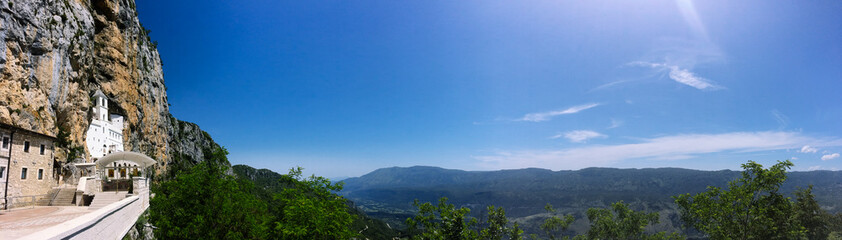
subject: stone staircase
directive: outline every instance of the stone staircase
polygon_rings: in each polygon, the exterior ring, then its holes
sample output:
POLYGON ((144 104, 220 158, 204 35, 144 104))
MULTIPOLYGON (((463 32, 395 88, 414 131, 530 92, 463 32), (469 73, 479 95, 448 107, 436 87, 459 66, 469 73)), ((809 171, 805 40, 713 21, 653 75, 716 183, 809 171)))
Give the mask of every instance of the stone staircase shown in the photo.
POLYGON ((117 202, 125 198, 128 192, 124 191, 119 192, 98 192, 94 197, 88 209, 98 209, 108 205, 112 203, 117 202))
POLYGON ((55 196, 55 197, 50 204, 52 206, 73 206, 74 198, 75 198, 76 188, 60 188, 58 192, 55 196))
POLYGON ((49 206, 49 205, 51 201, 56 195, 59 190, 58 188, 54 188, 50 190, 49 191, 46 195, 37 198, 35 205, 38 206, 49 206))

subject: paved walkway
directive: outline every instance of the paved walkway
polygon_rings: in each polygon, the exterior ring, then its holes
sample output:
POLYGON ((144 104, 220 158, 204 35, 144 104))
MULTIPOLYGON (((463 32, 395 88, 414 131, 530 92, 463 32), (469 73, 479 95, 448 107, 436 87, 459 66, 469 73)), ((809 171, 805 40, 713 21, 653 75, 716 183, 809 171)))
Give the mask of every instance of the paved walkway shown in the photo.
POLYGON ((39 206, 29 209, 16 209, 9 211, 0 211, 0 236, 0 240, 9 239, 16 239, 27 235, 59 224, 91 212, 88 207, 66 206, 39 206))

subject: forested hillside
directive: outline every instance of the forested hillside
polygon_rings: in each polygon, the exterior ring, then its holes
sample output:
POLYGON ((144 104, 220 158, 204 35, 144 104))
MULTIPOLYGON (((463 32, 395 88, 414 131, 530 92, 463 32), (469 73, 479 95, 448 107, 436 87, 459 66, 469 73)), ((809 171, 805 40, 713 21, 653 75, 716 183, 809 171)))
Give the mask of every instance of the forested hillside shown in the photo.
MULTIPOLYGON (((256 169, 247 165, 235 165, 232 167, 234 175, 239 179, 253 182, 255 194, 259 196, 267 202, 271 202, 271 199, 274 194, 282 193, 284 189, 294 187, 283 175, 268 169, 256 169)), ((349 201, 349 212, 354 215, 353 222, 350 227, 362 236, 371 239, 391 239, 389 238, 400 236, 401 232, 388 226, 386 223, 378 219, 372 218, 354 208, 353 203, 349 201)))
MULTIPOLYGON (((370 215, 385 219, 393 224, 399 224, 414 213, 412 203, 416 198, 423 202, 434 202, 441 197, 448 197, 452 204, 471 208, 473 216, 482 216, 485 206, 492 205, 505 208, 509 217, 523 223, 525 230, 536 232, 540 216, 545 215, 544 207, 548 202, 563 213, 573 214, 578 220, 571 225, 571 231, 582 232, 588 227, 584 216, 586 209, 594 207, 605 208, 620 200, 630 204, 633 209, 660 213, 662 222, 650 228, 658 231, 680 229, 681 223, 672 196, 685 193, 700 193, 710 186, 726 187, 727 183, 740 177, 740 171, 704 171, 674 168, 636 169, 590 168, 573 171, 553 171, 542 169, 524 169, 480 172, 453 170, 431 167, 415 167, 403 168, 395 167, 376 170, 361 177, 347 179, 342 194, 356 203, 370 215)), ((790 194, 800 187, 814 186, 813 192, 822 208, 832 213, 842 211, 842 172, 837 171, 788 172, 788 179, 781 188, 783 193, 790 194)))

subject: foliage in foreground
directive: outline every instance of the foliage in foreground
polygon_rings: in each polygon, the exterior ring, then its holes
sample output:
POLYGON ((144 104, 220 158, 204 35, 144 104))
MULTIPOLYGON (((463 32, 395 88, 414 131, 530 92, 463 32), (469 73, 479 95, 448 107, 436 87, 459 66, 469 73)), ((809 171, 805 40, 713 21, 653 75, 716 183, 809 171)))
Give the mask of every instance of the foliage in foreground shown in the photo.
MULTIPOLYGON (((557 216, 557 212, 549 202, 545 207, 545 209, 551 216, 544 221, 540 227, 552 240, 557 239, 556 235, 559 234, 567 229, 571 223, 575 220, 573 216, 568 214, 561 217, 561 218, 557 216)), ((565 240, 568 237, 564 237, 565 240)))
POLYGON ((417 200, 412 204, 418 208, 418 214, 413 218, 407 219, 407 223, 410 233, 415 234, 412 239, 419 239, 440 240, 447 239, 451 240, 464 239, 477 239, 477 233, 473 228, 477 223, 476 219, 467 216, 471 209, 463 207, 458 209, 452 204, 447 203, 447 197, 442 197, 436 206, 428 202, 420 203, 417 200))
MULTIPOLYGON (((324 178, 313 176, 303 179, 300 168, 291 169, 289 173, 255 185, 254 178, 233 177, 230 173, 224 148, 217 148, 206 152, 206 159, 198 164, 181 170, 166 181, 152 187, 155 197, 150 200, 149 221, 157 228, 154 233, 159 239, 349 239, 387 232, 377 227, 370 221, 361 221, 345 199, 335 194, 343 187, 324 178), (370 222, 375 230, 362 235, 370 222), (352 230, 362 226, 366 228, 359 232, 352 230)), ((727 190, 709 186, 708 191, 694 195, 686 194, 674 196, 676 203, 681 209, 681 217, 686 224, 703 232, 713 239, 842 239, 842 214, 831 215, 820 208, 812 193, 812 186, 795 192, 795 201, 779 192, 780 185, 786 180, 786 172, 793 164, 786 160, 766 169, 754 162, 743 164, 742 178, 729 183, 727 190)), ((491 206, 487 208, 487 220, 483 222, 469 216, 470 209, 463 207, 457 208, 443 197, 437 204, 414 202, 419 214, 407 220, 411 239, 523 239, 523 232, 517 222, 509 222, 504 208, 491 206)), ((588 209, 587 216, 591 226, 588 232, 572 239, 684 239, 681 235, 664 233, 646 234, 644 230, 648 225, 658 223, 658 213, 635 212, 620 200, 607 209, 595 208, 588 209)), ((570 215, 559 216, 549 203, 546 208, 549 214, 540 228, 552 239, 558 239, 575 219, 570 215)))
POLYGON ((352 215, 347 210, 345 199, 333 193, 341 190, 342 184, 333 184, 326 178, 314 176, 302 178, 302 168, 290 169, 289 174, 283 176, 283 181, 293 186, 283 189, 280 194, 275 194, 272 203, 283 207, 278 214, 274 214, 273 236, 279 236, 285 239, 348 239, 356 235, 349 227, 354 220, 352 215))
POLYGON ((826 239, 830 233, 831 215, 820 209, 812 193, 812 186, 795 192, 796 202, 780 193, 779 188, 787 178, 786 170, 792 167, 793 163, 787 160, 776 164, 765 170, 760 164, 752 161, 742 165, 742 178, 733 181, 728 184, 728 189, 722 189, 715 187, 709 187, 707 191, 695 195, 685 194, 675 196, 675 201, 681 209, 681 218, 687 225, 695 228, 705 233, 712 239, 826 239))
MULTIPOLYGON (((429 203, 420 203, 416 200, 414 204, 418 209, 417 215, 406 220, 414 239, 480 239, 497 240, 506 239, 519 240, 523 239, 523 232, 516 222, 509 227, 504 208, 489 206, 488 211, 487 221, 479 225, 477 219, 467 216, 471 209, 463 207, 458 209, 452 204, 447 203, 447 197, 442 197, 437 205, 429 203)), ((612 204, 612 209, 593 208, 589 209, 587 214, 591 224, 591 228, 586 235, 577 235, 572 239, 653 239, 684 239, 684 237, 676 233, 668 234, 661 232, 652 235, 644 233, 645 226, 658 223, 658 213, 646 213, 633 211, 623 201, 612 204)), ((551 239, 570 239, 569 236, 556 237, 567 228, 574 220, 573 215, 556 216, 556 211, 549 203, 545 208, 551 216, 545 219, 541 227, 551 239)), ((536 239, 537 235, 531 235, 530 239, 536 239)))
POLYGON ((301 168, 293 169, 279 180, 278 188, 273 191, 255 187, 253 182, 245 179, 238 179, 228 174, 229 170, 226 151, 222 148, 218 148, 205 154, 207 159, 192 167, 182 170, 170 180, 162 182, 151 190, 156 194, 150 201, 150 222, 157 228, 154 233, 156 238, 165 239, 348 239, 357 235, 350 226, 355 217, 349 213, 344 199, 334 193, 342 187, 331 183, 326 179, 318 177, 301 178, 301 168))
MULTIPOLYGON (((842 239, 842 213, 832 215, 821 209, 812 193, 812 186, 795 191, 795 201, 779 192, 779 188, 786 179, 786 170, 794 165, 789 161, 780 162, 767 169, 752 161, 743 165, 742 178, 730 182, 726 189, 711 187, 706 191, 696 195, 684 194, 673 197, 681 212, 681 218, 687 226, 697 229, 712 239, 842 239)), ((503 208, 488 207, 488 222, 478 224, 476 219, 468 216, 470 208, 457 208, 452 204, 447 203, 447 198, 442 198, 437 205, 415 202, 419 214, 406 220, 414 239, 523 239, 523 233, 517 223, 509 225, 503 208)), ((645 226, 658 223, 659 213, 635 212, 621 201, 614 203, 609 209, 591 208, 586 213, 591 226, 586 234, 573 237, 573 239, 684 239, 685 237, 676 233, 661 232, 652 234, 645 234, 645 226)), ((554 208, 548 204, 545 208, 549 214, 540 227, 550 239, 569 239, 569 235, 559 237, 575 219, 570 215, 559 216, 554 208)), ((533 234, 532 239, 538 238, 533 234)))
POLYGON ((659 232, 651 235, 644 233, 645 227, 650 224, 658 224, 659 215, 657 212, 651 213, 637 212, 630 209, 628 205, 621 201, 612 204, 611 209, 592 208, 587 211, 588 218, 591 223, 591 227, 587 234, 587 239, 653 239, 683 239, 685 238, 677 233, 668 234, 665 232, 659 232))
POLYGON ((231 176, 225 174, 227 166, 220 163, 220 157, 225 157, 225 149, 217 149, 210 158, 214 161, 204 161, 170 180, 161 183, 152 189, 156 196, 150 200, 150 211, 149 220, 157 228, 154 232, 156 238, 163 239, 262 239, 268 237, 266 224, 268 220, 266 205, 255 197, 247 193, 248 185, 241 185, 231 176))

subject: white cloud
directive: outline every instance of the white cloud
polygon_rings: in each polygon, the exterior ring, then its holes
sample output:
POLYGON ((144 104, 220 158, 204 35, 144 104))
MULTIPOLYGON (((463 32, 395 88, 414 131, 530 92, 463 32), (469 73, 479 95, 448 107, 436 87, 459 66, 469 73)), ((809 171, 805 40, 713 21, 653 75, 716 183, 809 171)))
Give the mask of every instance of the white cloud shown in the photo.
POLYGON ((701 154, 727 152, 752 152, 789 149, 801 145, 809 144, 823 146, 842 146, 842 139, 819 139, 805 136, 796 132, 734 132, 721 134, 697 134, 677 135, 646 139, 636 143, 612 145, 603 145, 563 149, 559 150, 536 150, 498 151, 493 154, 473 157, 481 162, 480 164, 488 168, 511 168, 540 167, 554 169, 576 169, 597 166, 610 166, 615 163, 629 159, 661 160, 694 158, 701 154))
POLYGON ((812 147, 808 145, 806 145, 802 147, 800 151, 802 153, 816 153, 818 149, 812 147))
POLYGON ((523 117, 516 120, 520 121, 541 122, 550 120, 552 117, 560 115, 572 114, 577 113, 581 111, 595 107, 601 105, 598 103, 591 103, 587 104, 575 106, 562 110, 527 114, 523 117))
POLYGON ((607 128, 610 129, 611 129, 619 127, 623 125, 625 123, 621 120, 613 119, 611 119, 611 125, 607 128))
POLYGON ((789 158, 792 160, 798 160, 799 158, 792 156, 794 157, 789 158))
POLYGON ((808 172, 809 171, 821 170, 823 168, 820 166, 812 166, 808 168, 808 172))
POLYGON ((821 160, 825 161, 838 158, 840 157, 840 154, 838 153, 832 153, 834 154, 823 155, 821 158, 821 160))
POLYGON ((588 130, 574 130, 576 131, 571 131, 564 133, 564 137, 570 141, 573 142, 580 143, 585 142, 590 139, 597 138, 603 138, 607 137, 607 136, 600 133, 588 130))
POLYGON ((597 91, 600 90, 613 87, 622 84, 632 82, 632 80, 618 80, 616 81, 610 82, 596 87, 588 91, 589 92, 597 91))
POLYGON ((686 69, 681 68, 675 65, 671 65, 664 63, 638 62, 632 62, 631 65, 648 67, 656 69, 660 71, 669 71, 669 77, 673 80, 680 83, 693 87, 700 90, 715 90, 722 89, 722 87, 715 85, 709 80, 702 77, 698 76, 694 73, 686 69))
POLYGON ((718 88, 716 86, 710 83, 707 79, 697 76, 692 72, 685 69, 682 69, 676 66, 669 66, 670 70, 669 74, 670 78, 676 81, 701 90, 718 88))
POLYGON ((771 112, 773 116, 778 123, 779 129, 780 130, 784 129, 788 124, 789 122, 789 118, 785 115, 776 109, 775 109, 771 111, 771 112))

